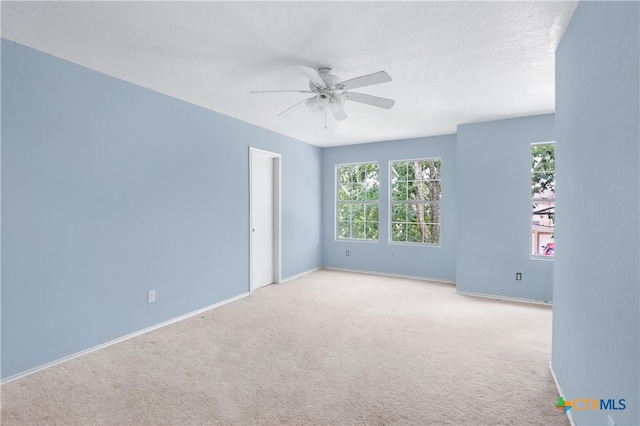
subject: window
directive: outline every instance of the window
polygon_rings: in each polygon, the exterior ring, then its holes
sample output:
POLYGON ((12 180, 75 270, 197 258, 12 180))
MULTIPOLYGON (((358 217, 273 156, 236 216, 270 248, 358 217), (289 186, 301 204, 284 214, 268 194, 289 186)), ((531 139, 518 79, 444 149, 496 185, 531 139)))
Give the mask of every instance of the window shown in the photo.
POLYGON ((405 243, 440 244, 440 204, 442 188, 441 181, 441 158, 433 158, 391 162, 390 167, 391 191, 390 219, 391 225, 391 241, 405 243))
POLYGON ((533 256, 544 256, 552 259, 554 252, 554 225, 555 203, 555 143, 545 143, 543 144, 532 144, 531 149, 531 198, 532 212, 531 217, 532 247, 531 252, 533 256))
POLYGON ((337 178, 337 239, 374 240, 378 240, 378 210, 379 188, 379 163, 360 163, 358 164, 345 164, 336 166, 337 178))

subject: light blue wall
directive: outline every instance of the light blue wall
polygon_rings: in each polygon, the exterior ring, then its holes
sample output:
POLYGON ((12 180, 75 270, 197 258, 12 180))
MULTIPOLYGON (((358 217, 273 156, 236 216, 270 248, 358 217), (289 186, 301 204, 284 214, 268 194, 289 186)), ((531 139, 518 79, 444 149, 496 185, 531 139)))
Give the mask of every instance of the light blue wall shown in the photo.
POLYGON ((455 245, 456 237, 455 214, 455 182, 456 178, 455 135, 373 143, 324 149, 322 158, 323 260, 324 267, 367 271, 455 281, 455 245), (426 158, 441 157, 442 163, 441 245, 437 247, 393 244, 389 244, 388 204, 389 196, 389 161, 426 158), (335 168, 336 164, 379 161, 380 166, 379 241, 374 242, 335 241, 335 168), (350 250, 350 257, 345 255, 346 250, 350 250))
POLYGON ((104 75, 2 39, 2 378, 7 377, 249 291, 248 146, 253 146, 282 153, 283 279, 321 266, 320 149, 292 139, 104 75), (149 289, 157 290, 157 302, 146 304, 146 294, 149 289))
MULTIPOLYGON (((457 281, 458 291, 537 300, 554 300, 553 365, 567 397, 626 398, 628 409, 611 415, 620 424, 639 424, 639 288, 640 163, 638 109, 638 3, 586 2, 580 3, 557 54, 557 133, 553 114, 460 126, 454 135, 321 149, 57 59, 3 39, 2 44, 2 375, 3 379, 60 358, 248 291, 248 149, 249 145, 283 154, 283 278, 323 266, 457 281), (422 247, 388 244, 388 208, 380 208, 380 241, 376 243, 335 242, 335 167, 339 163, 377 161, 381 164, 381 206, 388 205, 388 161, 436 156, 443 158, 442 246, 422 247), (529 259, 529 143, 556 140, 558 160, 558 248, 555 263, 529 259), (146 304, 146 291, 157 289, 157 303, 146 304), (592 226, 606 216, 606 227, 592 226), (523 281, 515 281, 515 272, 523 272, 523 281)), ((602 423, 602 413, 573 412, 580 424, 602 423)))
POLYGON ((605 425, 609 414, 618 425, 640 425, 640 234, 640 92, 639 88, 640 38, 640 4, 636 2, 580 2, 556 53, 556 88, 557 246, 554 276, 553 367, 566 399, 585 398, 626 399, 625 411, 571 411, 578 425, 605 425))
POLYGON ((554 141, 554 115, 543 115, 458 126, 457 143, 457 231, 456 276, 457 290, 463 292, 544 301, 552 301, 553 261, 530 259, 531 236, 530 209, 530 143, 554 141), (515 281, 516 272, 522 272, 522 281, 515 281))

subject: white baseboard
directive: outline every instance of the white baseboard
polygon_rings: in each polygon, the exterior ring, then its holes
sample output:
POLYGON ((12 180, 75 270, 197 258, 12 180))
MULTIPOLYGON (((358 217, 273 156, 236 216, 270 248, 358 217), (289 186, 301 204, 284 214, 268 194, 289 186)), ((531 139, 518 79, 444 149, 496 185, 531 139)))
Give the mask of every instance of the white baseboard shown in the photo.
MULTIPOLYGON (((549 369, 559 394, 562 398, 566 397, 562 390, 555 374, 551 361, 549 361, 549 369)), ((575 420, 573 419, 572 412, 567 410, 566 414, 569 420, 571 426, 576 426, 575 420)))
POLYGON ((533 299, 519 298, 503 296, 492 295, 486 294, 461 291, 456 290, 456 294, 465 296, 485 298, 499 300, 514 302, 519 302, 524 303, 541 305, 546 306, 552 306, 552 303, 540 301, 533 299))
POLYGON ((408 275, 388 273, 372 271, 364 270, 349 269, 345 268, 328 267, 324 267, 320 269, 322 269, 349 272, 366 274, 391 277, 404 278, 418 280, 433 282, 456 285, 455 281, 452 281, 434 278, 425 277, 408 275))
POLYGON ((251 294, 247 292, 239 295, 177 317, 121 337, 76 353, 64 357, 6 378, 0 381, 0 386, 8 383, 25 377, 37 372, 73 359, 124 341, 180 321, 237 300, 238 300, 251 294))
POLYGON ((288 277, 284 279, 280 280, 279 284, 281 284, 295 279, 306 275, 319 270, 321 269, 319 266, 318 268, 314 268, 304 272, 288 277))

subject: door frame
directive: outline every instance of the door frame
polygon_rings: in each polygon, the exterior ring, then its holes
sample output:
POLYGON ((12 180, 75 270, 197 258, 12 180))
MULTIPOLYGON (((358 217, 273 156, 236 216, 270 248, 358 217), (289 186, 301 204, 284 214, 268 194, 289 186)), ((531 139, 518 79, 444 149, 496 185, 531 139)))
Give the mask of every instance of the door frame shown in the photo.
POLYGON ((253 152, 259 152, 267 155, 271 157, 273 161, 273 223, 273 269, 274 273, 273 282, 277 284, 281 282, 281 168, 282 158, 281 154, 249 146, 249 253, 249 271, 250 273, 249 292, 253 291, 253 230, 252 216, 253 210, 252 175, 253 171, 252 156, 253 152))

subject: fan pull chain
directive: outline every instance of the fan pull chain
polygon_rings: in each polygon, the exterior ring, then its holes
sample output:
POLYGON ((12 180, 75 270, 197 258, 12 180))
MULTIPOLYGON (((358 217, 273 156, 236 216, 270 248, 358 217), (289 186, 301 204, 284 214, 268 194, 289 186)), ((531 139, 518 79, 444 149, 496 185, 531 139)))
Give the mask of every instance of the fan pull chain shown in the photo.
POLYGON ((325 105, 324 112, 324 122, 325 120, 324 127, 326 131, 327 128, 327 108, 325 105))

